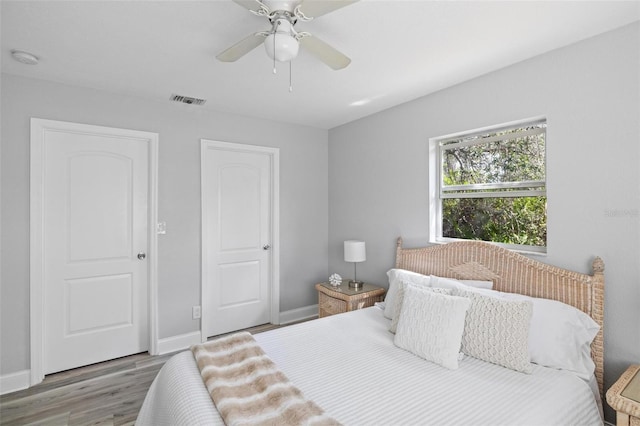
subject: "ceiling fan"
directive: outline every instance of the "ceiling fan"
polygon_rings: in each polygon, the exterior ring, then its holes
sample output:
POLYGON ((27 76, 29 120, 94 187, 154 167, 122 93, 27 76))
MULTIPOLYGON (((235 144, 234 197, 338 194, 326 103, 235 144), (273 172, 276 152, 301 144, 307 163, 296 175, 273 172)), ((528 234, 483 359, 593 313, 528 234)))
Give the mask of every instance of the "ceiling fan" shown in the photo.
POLYGON ((356 0, 232 0, 237 4, 247 9, 255 15, 267 18, 272 26, 270 30, 253 33, 216 56, 218 60, 225 62, 234 62, 263 43, 268 56, 275 61, 284 62, 289 62, 296 57, 300 46, 334 70, 344 69, 351 62, 349 58, 328 44, 307 32, 300 32, 295 29, 297 21, 308 21, 359 1, 356 0))

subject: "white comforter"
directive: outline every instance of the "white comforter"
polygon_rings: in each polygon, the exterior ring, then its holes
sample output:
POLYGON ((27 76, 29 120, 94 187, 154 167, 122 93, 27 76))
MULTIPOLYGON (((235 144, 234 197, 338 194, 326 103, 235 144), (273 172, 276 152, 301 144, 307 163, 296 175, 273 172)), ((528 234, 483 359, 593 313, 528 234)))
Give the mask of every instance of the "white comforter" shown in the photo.
MULTIPOLYGON (((388 332, 389 322, 379 308, 373 307, 344 314, 336 315, 255 335, 265 351, 296 386, 330 415, 345 425, 603 425, 598 406, 589 385, 571 373, 535 366, 530 376, 466 356, 461 362, 458 370, 449 370, 424 360, 394 346, 392 334, 388 332)), ((190 351, 176 355, 166 363, 151 386, 137 420, 137 425, 202 425, 223 424, 204 386, 190 351)))

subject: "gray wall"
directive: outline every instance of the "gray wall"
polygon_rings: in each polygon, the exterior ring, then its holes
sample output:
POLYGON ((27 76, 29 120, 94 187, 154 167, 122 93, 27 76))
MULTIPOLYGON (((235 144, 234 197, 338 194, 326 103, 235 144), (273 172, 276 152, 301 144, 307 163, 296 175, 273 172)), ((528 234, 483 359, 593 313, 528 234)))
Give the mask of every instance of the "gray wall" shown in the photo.
POLYGON ((34 117, 156 132, 159 136, 159 220, 167 222, 167 234, 158 236, 159 278, 159 337, 164 338, 199 330, 198 322, 191 319, 191 307, 200 303, 200 138, 280 148, 280 254, 280 310, 285 311, 318 303, 313 284, 327 277, 328 193, 328 131, 212 112, 198 107, 181 104, 156 102, 2 74, 2 152, 1 163, 2 231, 1 306, 0 375, 29 369, 29 134, 30 117, 34 117))
MULTIPOLYGON (((590 272, 590 263, 594 255, 602 256, 606 265, 605 338, 605 387, 609 387, 629 364, 640 361, 640 153, 640 24, 635 24, 549 53, 331 130, 329 136, 329 271, 352 275, 352 268, 342 260, 342 241, 349 238, 363 238, 367 244, 367 262, 358 265, 358 277, 386 285, 386 271, 393 266, 396 237, 403 236, 407 247, 426 245, 428 238, 428 138, 538 116, 547 116, 548 254, 541 261, 584 272, 590 272)), ((613 421, 612 411, 607 409, 607 418, 613 421)))

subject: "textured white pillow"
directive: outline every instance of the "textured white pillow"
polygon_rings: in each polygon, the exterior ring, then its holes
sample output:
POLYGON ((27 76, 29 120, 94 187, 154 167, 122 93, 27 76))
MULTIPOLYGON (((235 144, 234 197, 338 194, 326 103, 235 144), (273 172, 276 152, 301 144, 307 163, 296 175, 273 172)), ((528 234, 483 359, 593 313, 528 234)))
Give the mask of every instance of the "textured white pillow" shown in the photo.
POLYGON ((436 363, 448 369, 457 369, 462 335, 464 328, 465 316, 471 302, 466 298, 439 294, 412 286, 406 286, 404 300, 394 341, 395 345, 429 361, 436 363))
POLYGON ((425 275, 420 274, 406 270, 400 269, 390 269, 387 273, 389 280, 389 287, 385 297, 385 305, 384 316, 389 319, 393 319, 395 308, 395 300, 396 298, 398 285, 400 281, 408 282, 416 284, 416 285, 429 287, 430 277, 425 275))
MULTIPOLYGON (((404 281, 400 281, 397 286, 397 290, 396 295, 394 300, 395 306, 393 312, 393 318, 392 318, 389 330, 392 333, 396 333, 398 323, 404 300, 405 288, 408 286, 414 286, 418 287, 417 285, 412 283, 408 283, 404 281)), ((440 288, 434 288, 419 286, 421 289, 441 294, 450 295, 452 290, 440 288)))
POLYGON ((588 315, 576 308, 558 301, 540 298, 534 298, 518 294, 502 293, 502 297, 508 300, 530 300, 533 304, 533 312, 529 334, 529 350, 531 362, 544 366, 571 371, 587 381, 591 378, 596 368, 591 356, 591 344, 600 329, 599 325, 588 315))
POLYGON ((532 370, 528 348, 529 330, 533 307, 531 301, 506 300, 484 295, 475 291, 455 290, 453 294, 471 299, 471 305, 467 313, 462 341, 462 353, 517 371, 530 374, 532 370))

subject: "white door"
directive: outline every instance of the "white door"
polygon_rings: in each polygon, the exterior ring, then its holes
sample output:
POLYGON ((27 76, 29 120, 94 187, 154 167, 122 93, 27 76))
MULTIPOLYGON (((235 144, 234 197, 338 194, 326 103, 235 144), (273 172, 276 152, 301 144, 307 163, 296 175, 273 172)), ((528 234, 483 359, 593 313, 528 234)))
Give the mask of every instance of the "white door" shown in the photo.
POLYGON ((43 136, 43 242, 44 350, 43 369, 45 374, 60 371, 148 350, 148 277, 146 253, 148 245, 148 167, 149 141, 109 134, 107 129, 87 126, 81 131, 48 131, 43 136))
POLYGON ((256 147, 254 151, 248 146, 202 141, 202 152, 203 292, 203 338, 271 322, 271 295, 273 248, 272 214, 273 208, 273 154, 256 147))

